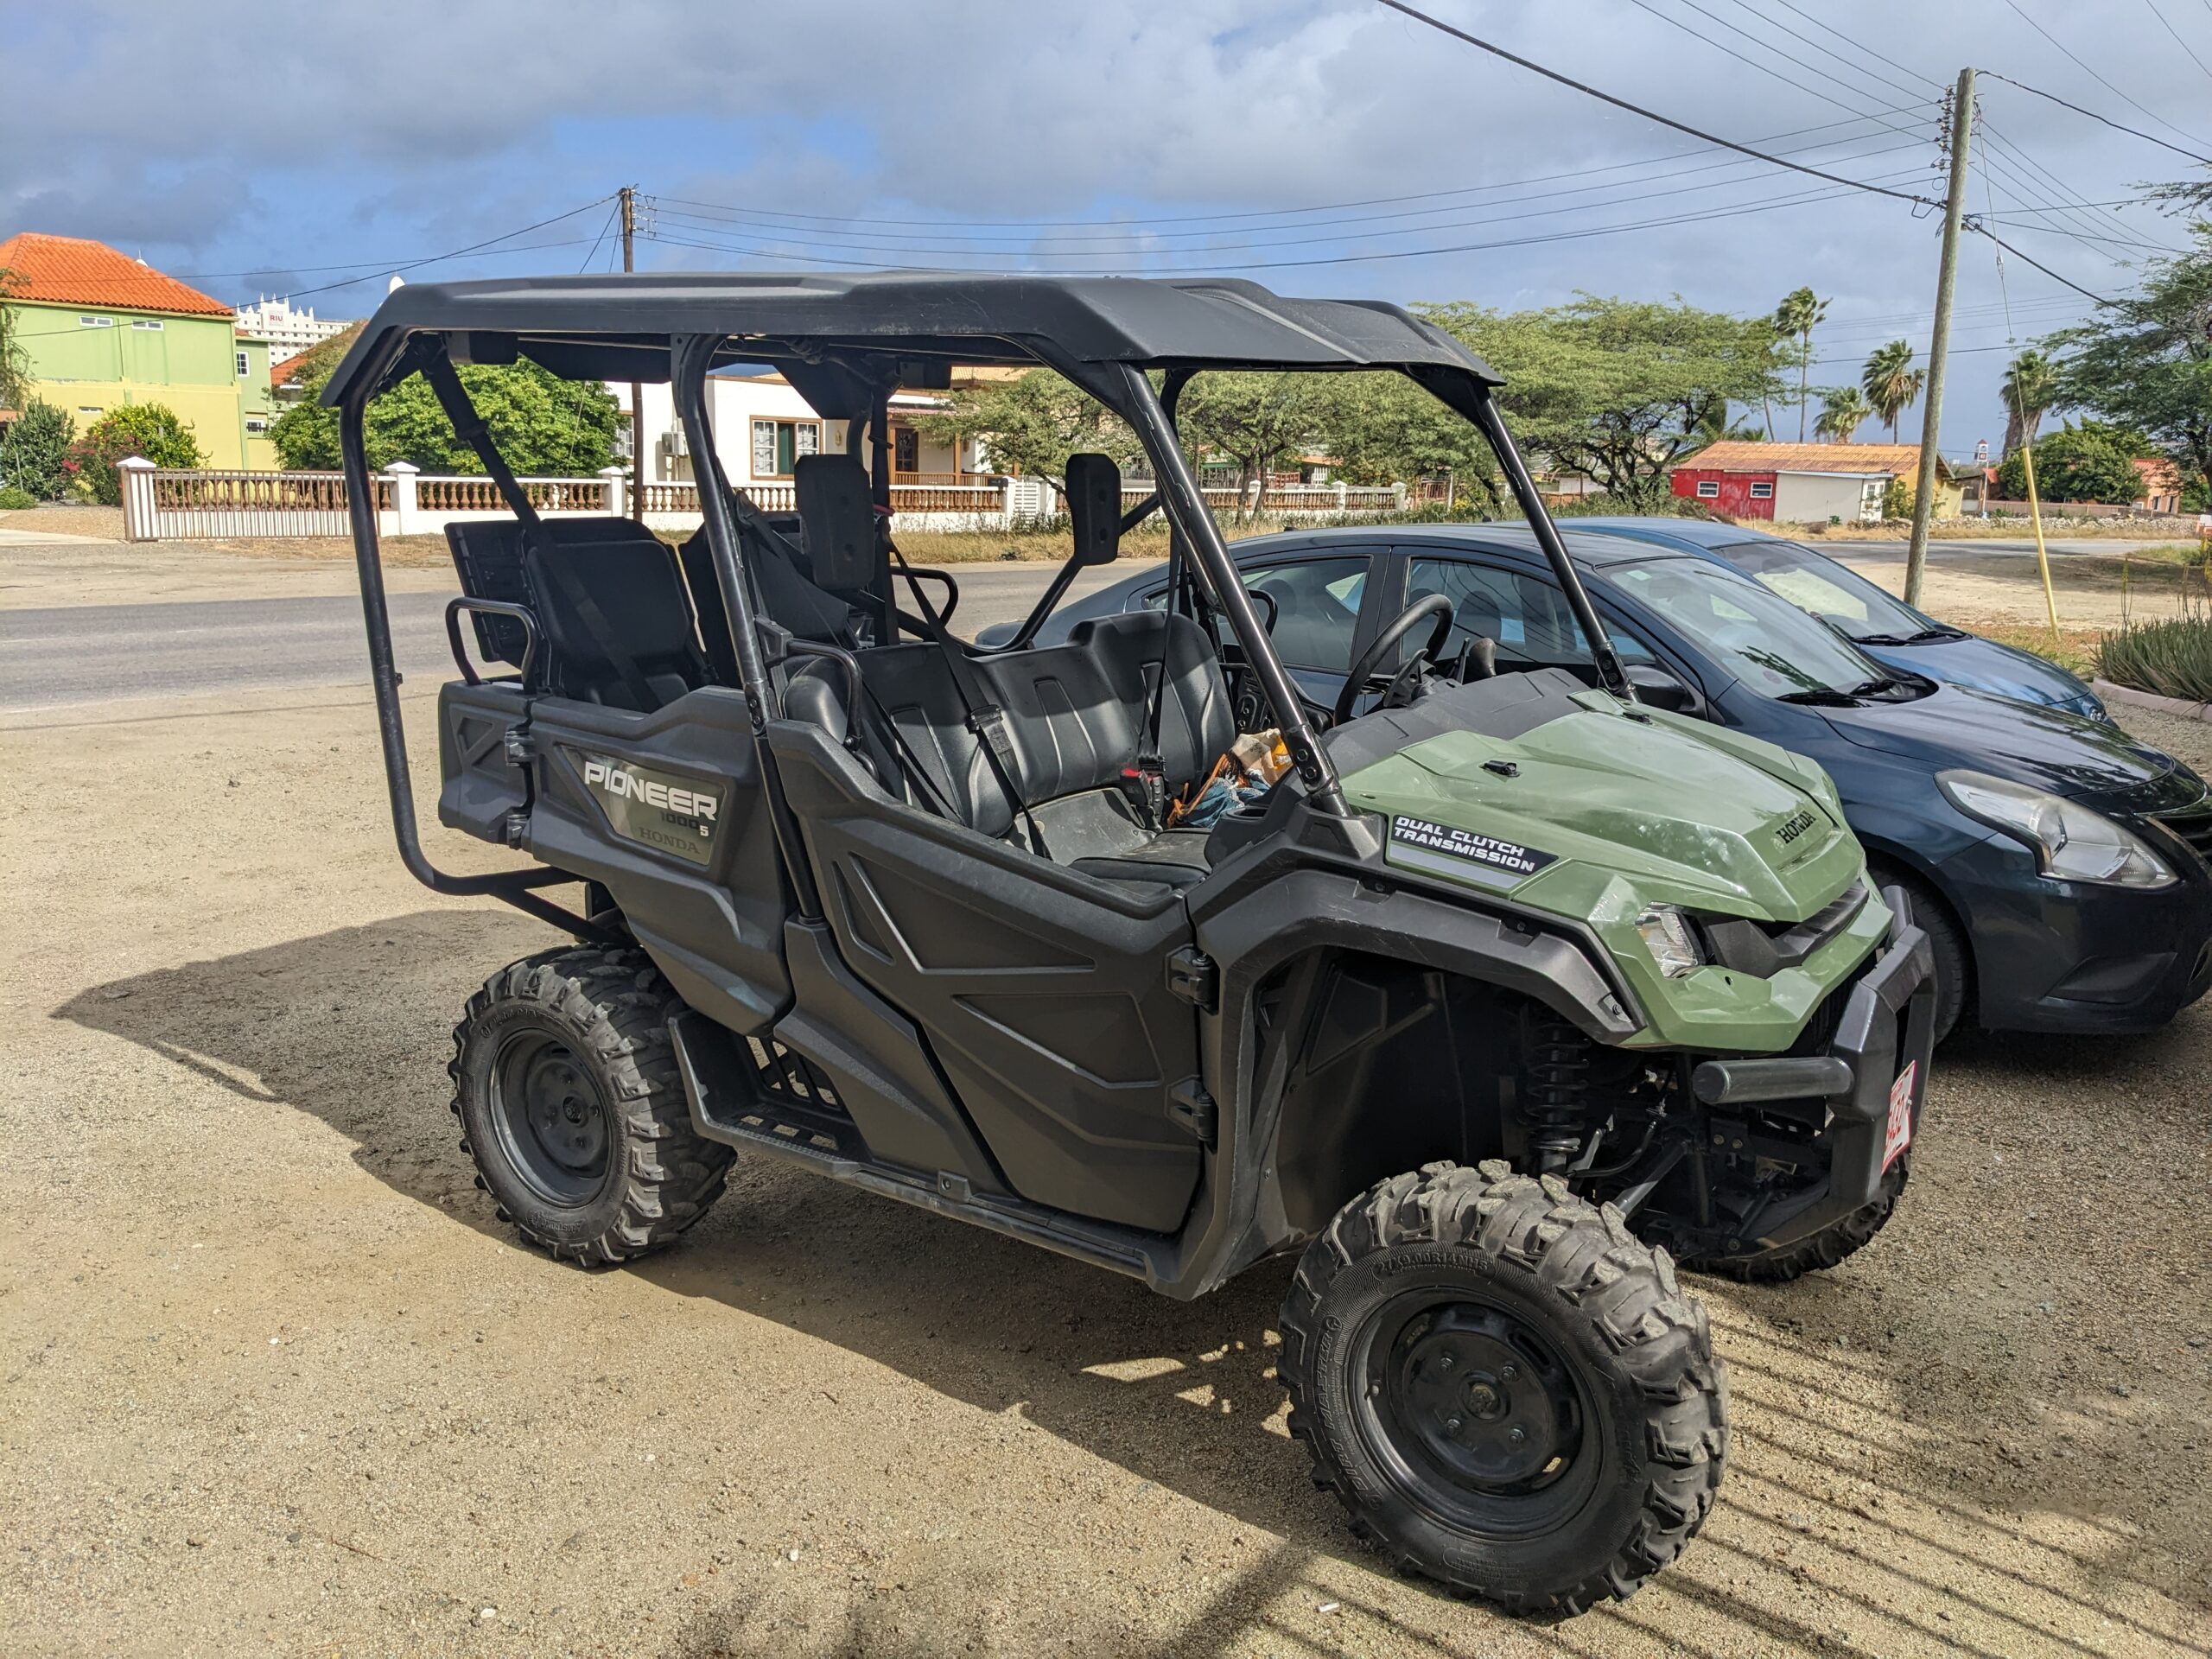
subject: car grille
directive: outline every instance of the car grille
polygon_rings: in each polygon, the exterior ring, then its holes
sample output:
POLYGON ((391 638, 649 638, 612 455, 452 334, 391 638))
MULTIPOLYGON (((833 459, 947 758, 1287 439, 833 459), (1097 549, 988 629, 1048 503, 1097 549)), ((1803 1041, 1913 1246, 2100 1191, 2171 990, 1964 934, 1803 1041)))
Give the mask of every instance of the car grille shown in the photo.
POLYGON ((2212 866, 2212 798, 2194 806, 2179 810, 2156 815, 2154 820, 2186 842, 2208 866, 2212 866))

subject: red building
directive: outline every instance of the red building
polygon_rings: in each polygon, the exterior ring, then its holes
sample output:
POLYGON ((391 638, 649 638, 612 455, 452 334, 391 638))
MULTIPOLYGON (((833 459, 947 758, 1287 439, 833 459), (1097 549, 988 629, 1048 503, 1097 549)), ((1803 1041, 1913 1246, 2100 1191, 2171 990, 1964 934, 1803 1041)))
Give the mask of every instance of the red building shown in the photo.
MULTIPOLYGON (((1821 444, 1730 441, 1714 443, 1670 472, 1670 488, 1675 498, 1694 500, 1728 518, 1808 523, 1855 522, 1879 518, 1886 487, 1894 478, 1911 481, 1916 472, 1919 451, 1916 445, 1836 443, 1821 444)), ((1939 493, 1939 512, 1947 515, 1958 511, 1956 486, 1946 467, 1939 493)))

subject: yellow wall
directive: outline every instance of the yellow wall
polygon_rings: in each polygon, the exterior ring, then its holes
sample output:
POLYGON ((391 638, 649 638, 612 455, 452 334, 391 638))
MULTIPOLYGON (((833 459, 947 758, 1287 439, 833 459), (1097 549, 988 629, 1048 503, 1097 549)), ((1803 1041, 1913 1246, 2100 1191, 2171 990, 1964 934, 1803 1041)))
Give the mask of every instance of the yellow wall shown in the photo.
POLYGON ((180 385, 160 386, 71 379, 65 381, 33 380, 34 396, 71 414, 80 435, 99 415, 129 404, 150 402, 164 404, 189 423, 208 467, 221 469, 275 466, 274 451, 264 437, 250 441, 260 455, 249 460, 241 423, 239 394, 235 388, 180 385))

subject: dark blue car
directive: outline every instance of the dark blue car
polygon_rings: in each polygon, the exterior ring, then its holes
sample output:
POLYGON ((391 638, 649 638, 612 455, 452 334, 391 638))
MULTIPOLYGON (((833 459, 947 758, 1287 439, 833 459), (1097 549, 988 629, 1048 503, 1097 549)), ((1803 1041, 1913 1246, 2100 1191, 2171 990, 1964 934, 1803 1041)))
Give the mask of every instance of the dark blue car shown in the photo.
POLYGON ((1853 639, 1866 654, 1891 667, 1950 684, 2024 702, 2053 706, 2102 721, 2107 714, 2091 688, 2072 674, 2035 654, 1986 639, 1927 616, 1839 562, 1802 544, 1738 525, 1686 518, 1589 517, 1571 521, 1577 531, 1596 531, 1713 558, 1754 578, 1853 639))
MULTIPOLYGON (((2161 1026, 2212 985, 2212 796, 2193 772, 2110 727, 2048 705, 2020 703, 1884 665, 1768 588, 1707 556, 1576 531, 1565 539, 1643 700, 1751 734, 1819 761, 1829 772, 1880 880, 1905 886, 1937 950, 1940 1030, 1960 1020, 1996 1029, 2123 1033, 2161 1026)), ((1457 663, 1470 642, 1490 639, 1500 673, 1555 665, 1594 680, 1587 645, 1529 531, 1519 526, 1425 526, 1299 532, 1240 542, 1232 551, 1304 696, 1327 710, 1383 628, 1430 594, 1451 600, 1456 623, 1437 660, 1457 663)), ((1062 608, 1038 637, 1049 643, 1082 618, 1165 603, 1167 573, 1157 566, 1062 608)), ((1376 665, 1382 679, 1399 666, 1397 650, 1376 665)))

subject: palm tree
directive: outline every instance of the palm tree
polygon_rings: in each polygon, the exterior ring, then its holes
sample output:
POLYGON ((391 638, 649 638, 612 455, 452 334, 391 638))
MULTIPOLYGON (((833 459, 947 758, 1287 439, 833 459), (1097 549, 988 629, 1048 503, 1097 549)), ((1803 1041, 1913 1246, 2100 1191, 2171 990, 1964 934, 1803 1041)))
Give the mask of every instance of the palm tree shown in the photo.
POLYGON ((2023 350, 2009 365, 2001 386, 2007 415, 2007 423, 2000 459, 2010 456, 2024 444, 2034 441, 2041 419, 2055 401, 2058 366, 2040 350, 2031 347, 2023 350))
POLYGON ((1823 392, 1823 411, 1815 428, 1816 435, 1824 440, 1845 443, 1853 442, 1858 428, 1873 416, 1874 410, 1857 387, 1845 386, 1823 392))
POLYGON ((1879 347, 1865 361, 1860 385, 1875 416, 1889 426, 1892 442, 1898 442, 1897 428, 1901 414, 1916 402, 1925 381, 1925 370, 1912 368, 1913 350, 1909 343, 1900 339, 1879 347))
POLYGON ((1810 287, 1803 287, 1786 296, 1774 313, 1773 324, 1777 334, 1796 341, 1795 353, 1801 374, 1798 405, 1800 419, 1799 442, 1806 437, 1806 412, 1809 392, 1808 383, 1812 353, 1811 340, 1813 328, 1824 319, 1829 301, 1817 297, 1810 287))

